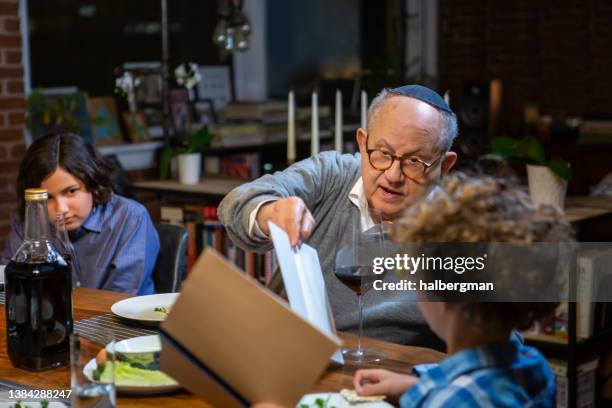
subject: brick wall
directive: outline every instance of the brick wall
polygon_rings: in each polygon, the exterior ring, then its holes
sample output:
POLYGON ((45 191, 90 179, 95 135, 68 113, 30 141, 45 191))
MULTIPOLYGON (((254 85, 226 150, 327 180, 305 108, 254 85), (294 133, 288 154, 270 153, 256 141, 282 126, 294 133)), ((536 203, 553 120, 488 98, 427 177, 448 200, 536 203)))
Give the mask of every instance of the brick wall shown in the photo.
POLYGON ((440 0, 440 16, 439 59, 441 88, 450 88, 453 95, 458 95, 465 83, 501 79, 503 84, 503 105, 500 129, 502 133, 518 135, 521 131, 523 116, 523 105, 527 102, 539 104, 541 114, 549 114, 555 117, 612 114, 612 76, 609 71, 612 64, 612 2, 601 0, 440 0))
POLYGON ((15 182, 19 165, 24 153, 23 129, 25 122, 25 109, 21 41, 18 12, 19 0, 0 0, 0 248, 4 248, 4 240, 10 229, 10 216, 16 205, 15 182))

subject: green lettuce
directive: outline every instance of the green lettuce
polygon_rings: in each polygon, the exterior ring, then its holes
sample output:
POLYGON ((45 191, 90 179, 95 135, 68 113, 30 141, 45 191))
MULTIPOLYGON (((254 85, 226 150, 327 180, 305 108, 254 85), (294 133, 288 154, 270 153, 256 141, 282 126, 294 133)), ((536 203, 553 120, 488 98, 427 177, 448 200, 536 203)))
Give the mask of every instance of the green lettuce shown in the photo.
MULTIPOLYGON (((143 369, 131 366, 128 362, 117 361, 115 371, 115 386, 168 386, 175 385, 178 383, 166 374, 160 371, 155 371, 143 369)), ((97 376, 98 369, 94 373, 94 379, 101 382, 111 382, 111 374, 113 362, 107 362, 98 368, 102 368, 97 376)))

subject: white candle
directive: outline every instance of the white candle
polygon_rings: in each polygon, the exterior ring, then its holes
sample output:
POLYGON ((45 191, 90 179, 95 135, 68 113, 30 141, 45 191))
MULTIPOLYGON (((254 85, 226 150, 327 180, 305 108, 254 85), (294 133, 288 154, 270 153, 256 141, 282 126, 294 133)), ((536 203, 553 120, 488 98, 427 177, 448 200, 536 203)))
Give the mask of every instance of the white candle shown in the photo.
POLYGON ((296 145, 295 122, 295 109, 294 92, 290 90, 288 97, 288 114, 287 137, 287 160, 288 164, 294 163, 296 158, 296 145))
POLYGON ((312 93, 311 110, 311 156, 318 154, 319 150, 319 128, 318 99, 318 95, 316 91, 312 93))
POLYGON ((361 128, 366 129, 367 123, 367 94, 365 90, 361 90, 361 128))
POLYGON ((342 151, 342 94, 340 90, 336 90, 335 121, 335 150, 341 153, 342 151))

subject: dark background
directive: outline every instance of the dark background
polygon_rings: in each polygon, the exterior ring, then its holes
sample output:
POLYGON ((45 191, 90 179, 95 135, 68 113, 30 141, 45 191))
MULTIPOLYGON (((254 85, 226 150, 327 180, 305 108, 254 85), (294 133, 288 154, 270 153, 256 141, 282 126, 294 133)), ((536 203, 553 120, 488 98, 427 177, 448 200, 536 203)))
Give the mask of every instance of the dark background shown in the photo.
MULTIPOLYGON (((612 76, 609 72, 612 61, 612 2, 600 0, 565 0, 549 1, 440 0, 438 6, 438 78, 406 78, 405 35, 407 16, 404 1, 396 0, 316 0, 311 2, 267 0, 267 56, 269 96, 284 98, 290 88, 296 89, 299 102, 306 103, 314 86, 322 90, 322 103, 331 103, 336 86, 350 92, 353 78, 361 76, 363 86, 371 97, 383 87, 412 82, 426 82, 441 93, 450 90, 452 108, 461 116, 470 104, 488 104, 488 96, 474 102, 467 92, 475 86, 487 89, 491 79, 502 80, 503 96, 498 126, 492 135, 486 117, 473 129, 462 122, 458 149, 463 149, 461 160, 466 161, 470 151, 479 154, 487 150, 489 137, 497 135, 522 136, 527 132, 523 111, 526 104, 537 104, 541 115, 550 115, 554 126, 547 143, 547 150, 572 162, 575 173, 569 194, 586 194, 611 168, 608 158, 612 152, 612 142, 596 145, 579 143, 577 132, 564 126, 567 117, 612 119, 612 76), (333 76, 335 70, 352 72, 352 77, 333 76), (471 144, 467 150, 460 144, 471 144)), ((91 0, 86 3, 74 0, 53 1, 31 0, 29 4, 32 82, 33 88, 76 85, 93 96, 111 94, 114 86, 113 69, 126 61, 159 61, 161 50, 159 2, 148 0, 91 0), (97 12, 91 17, 81 15, 84 4, 95 6, 97 12)), ((211 41, 216 19, 216 1, 172 0, 169 5, 171 71, 180 62, 194 61, 202 65, 231 64, 231 57, 225 57, 211 41)))

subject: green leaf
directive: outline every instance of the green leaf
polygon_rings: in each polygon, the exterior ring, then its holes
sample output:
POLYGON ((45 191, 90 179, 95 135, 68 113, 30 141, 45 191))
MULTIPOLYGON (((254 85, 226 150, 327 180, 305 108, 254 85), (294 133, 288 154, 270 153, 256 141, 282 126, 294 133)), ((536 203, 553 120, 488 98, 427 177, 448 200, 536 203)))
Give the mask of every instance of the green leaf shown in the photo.
POLYGON ((187 148, 190 153, 200 152, 204 150, 213 138, 215 136, 209 132, 207 126, 204 126, 191 135, 189 143, 187 148))
POLYGON ((166 148, 162 153, 160 159, 160 180, 165 180, 168 178, 170 167, 171 160, 174 155, 173 149, 166 148))
POLYGON ((517 141, 512 138, 504 136, 499 136, 491 139, 490 143, 492 152, 501 156, 505 158, 516 156, 517 152, 517 141))
POLYGON ((566 161, 559 159, 552 159, 548 164, 548 166, 551 171, 567 181, 571 181, 573 174, 570 163, 566 161))
POLYGON ((545 165, 546 159, 544 149, 541 143, 536 139, 532 137, 528 137, 520 140, 517 144, 517 149, 520 156, 519 156, 530 164, 545 165))

